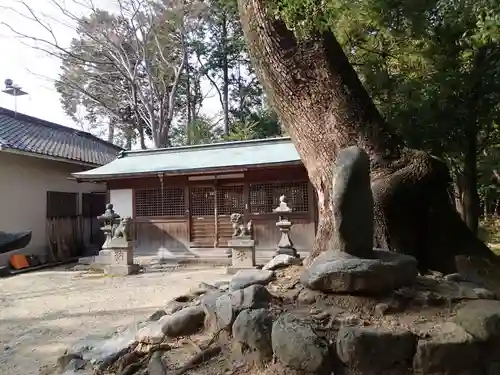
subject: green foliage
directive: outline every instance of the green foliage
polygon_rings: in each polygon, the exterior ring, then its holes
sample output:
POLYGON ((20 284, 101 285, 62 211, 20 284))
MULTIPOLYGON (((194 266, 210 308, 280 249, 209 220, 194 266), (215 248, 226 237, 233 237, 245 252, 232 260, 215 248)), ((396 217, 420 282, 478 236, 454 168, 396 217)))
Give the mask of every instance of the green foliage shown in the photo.
POLYGON ((474 152, 479 166, 479 191, 483 198, 493 192, 498 195, 497 186, 491 184, 492 172, 499 161, 500 127, 500 2, 487 0, 428 0, 420 1, 398 0, 330 0, 322 3, 311 0, 275 0, 270 5, 270 11, 281 17, 299 38, 308 37, 318 32, 333 31, 377 106, 396 130, 402 134, 407 146, 427 150, 445 159, 455 174, 463 173, 466 153, 474 152))
POLYGON ((223 140, 230 141, 237 141, 250 140, 256 138, 256 128, 258 124, 257 122, 245 121, 238 121, 233 123, 229 135, 225 136, 223 140))

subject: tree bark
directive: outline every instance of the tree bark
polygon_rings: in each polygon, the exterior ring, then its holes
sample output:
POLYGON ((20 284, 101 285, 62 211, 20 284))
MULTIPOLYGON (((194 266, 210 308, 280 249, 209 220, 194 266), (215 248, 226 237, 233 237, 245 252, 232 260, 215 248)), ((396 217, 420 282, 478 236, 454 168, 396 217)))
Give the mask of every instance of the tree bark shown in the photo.
POLYGON ((229 75, 228 52, 228 38, 227 21, 227 17, 225 12, 222 17, 222 33, 221 37, 222 41, 222 58, 223 80, 223 99, 224 133, 226 136, 230 134, 229 115, 229 75))
POLYGON ((364 148, 370 156, 372 171, 372 187, 375 203, 375 245, 416 256, 422 272, 430 268, 445 272, 455 272, 454 256, 458 254, 488 256, 492 253, 483 243, 479 242, 463 223, 452 205, 449 192, 451 182, 448 170, 443 162, 421 151, 404 149, 402 141, 391 130, 373 103, 332 32, 322 33, 304 40, 298 40, 282 21, 268 14, 265 0, 238 0, 242 24, 249 52, 260 80, 273 106, 295 145, 308 172, 310 180, 317 192, 319 216, 316 239, 308 261, 330 247, 333 224, 330 191, 332 187, 332 165, 339 149, 354 145, 364 148))

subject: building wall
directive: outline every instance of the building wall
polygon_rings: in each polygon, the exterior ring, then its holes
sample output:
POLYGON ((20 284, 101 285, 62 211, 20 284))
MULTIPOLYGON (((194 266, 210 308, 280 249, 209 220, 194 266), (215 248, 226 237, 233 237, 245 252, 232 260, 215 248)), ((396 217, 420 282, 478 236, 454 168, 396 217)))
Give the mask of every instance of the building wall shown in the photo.
MULTIPOLYGON (((30 246, 18 252, 42 255, 46 254, 46 219, 47 191, 71 192, 76 193, 101 192, 106 190, 105 184, 81 183, 68 179, 71 173, 81 171, 82 167, 75 164, 66 163, 29 156, 0 152, 0 231, 13 232, 32 230, 32 238, 30 246)), ((5 265, 8 261, 9 254, 0 254, 0 265, 5 265)))
POLYGON ((133 217, 133 189, 114 189, 109 191, 109 199, 113 206, 114 211, 122 217, 133 217))

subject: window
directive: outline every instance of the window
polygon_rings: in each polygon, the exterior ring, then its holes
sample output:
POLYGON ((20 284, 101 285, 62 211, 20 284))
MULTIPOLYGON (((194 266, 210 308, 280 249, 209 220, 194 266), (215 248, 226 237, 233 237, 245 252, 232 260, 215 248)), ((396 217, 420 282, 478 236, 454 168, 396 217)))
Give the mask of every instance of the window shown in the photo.
POLYGON ((213 187, 191 187, 190 192, 190 210, 192 216, 213 216, 215 213, 215 192, 213 187))
POLYGON ((135 190, 135 213, 137 217, 151 217, 174 216, 185 216, 185 200, 184 189, 180 187, 164 187, 166 188, 139 189, 135 190))
POLYGON ((78 193, 59 192, 51 191, 47 191, 47 218, 59 218, 78 217, 78 193))
POLYGON ((234 186, 217 186, 217 211, 218 215, 230 215, 233 213, 244 213, 244 204, 243 185, 236 185, 234 186))
POLYGON ((102 215, 106 208, 106 193, 82 193, 82 216, 85 218, 97 218, 97 216, 102 215))
POLYGON ((281 195, 285 195, 289 206, 293 212, 305 213, 308 212, 308 203, 309 199, 308 182, 292 182, 288 183, 269 183, 251 184, 249 188, 249 206, 251 214, 261 214, 272 213, 275 208, 279 206, 279 199, 281 195))

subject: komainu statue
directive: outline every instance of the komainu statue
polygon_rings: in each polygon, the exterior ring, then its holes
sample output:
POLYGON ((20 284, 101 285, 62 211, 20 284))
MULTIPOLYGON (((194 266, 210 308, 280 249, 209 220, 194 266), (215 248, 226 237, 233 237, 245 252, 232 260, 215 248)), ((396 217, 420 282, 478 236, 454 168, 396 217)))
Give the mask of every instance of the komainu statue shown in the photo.
POLYGON ((241 237, 250 236, 250 238, 253 234, 253 226, 252 221, 249 221, 246 225, 244 224, 243 215, 239 213, 234 213, 230 215, 230 220, 232 224, 233 232, 232 236, 235 237, 241 237))
POLYGON ((117 239, 118 238, 122 239, 127 242, 129 238, 130 217, 125 217, 121 218, 117 226, 114 228, 113 233, 113 239, 117 239))

